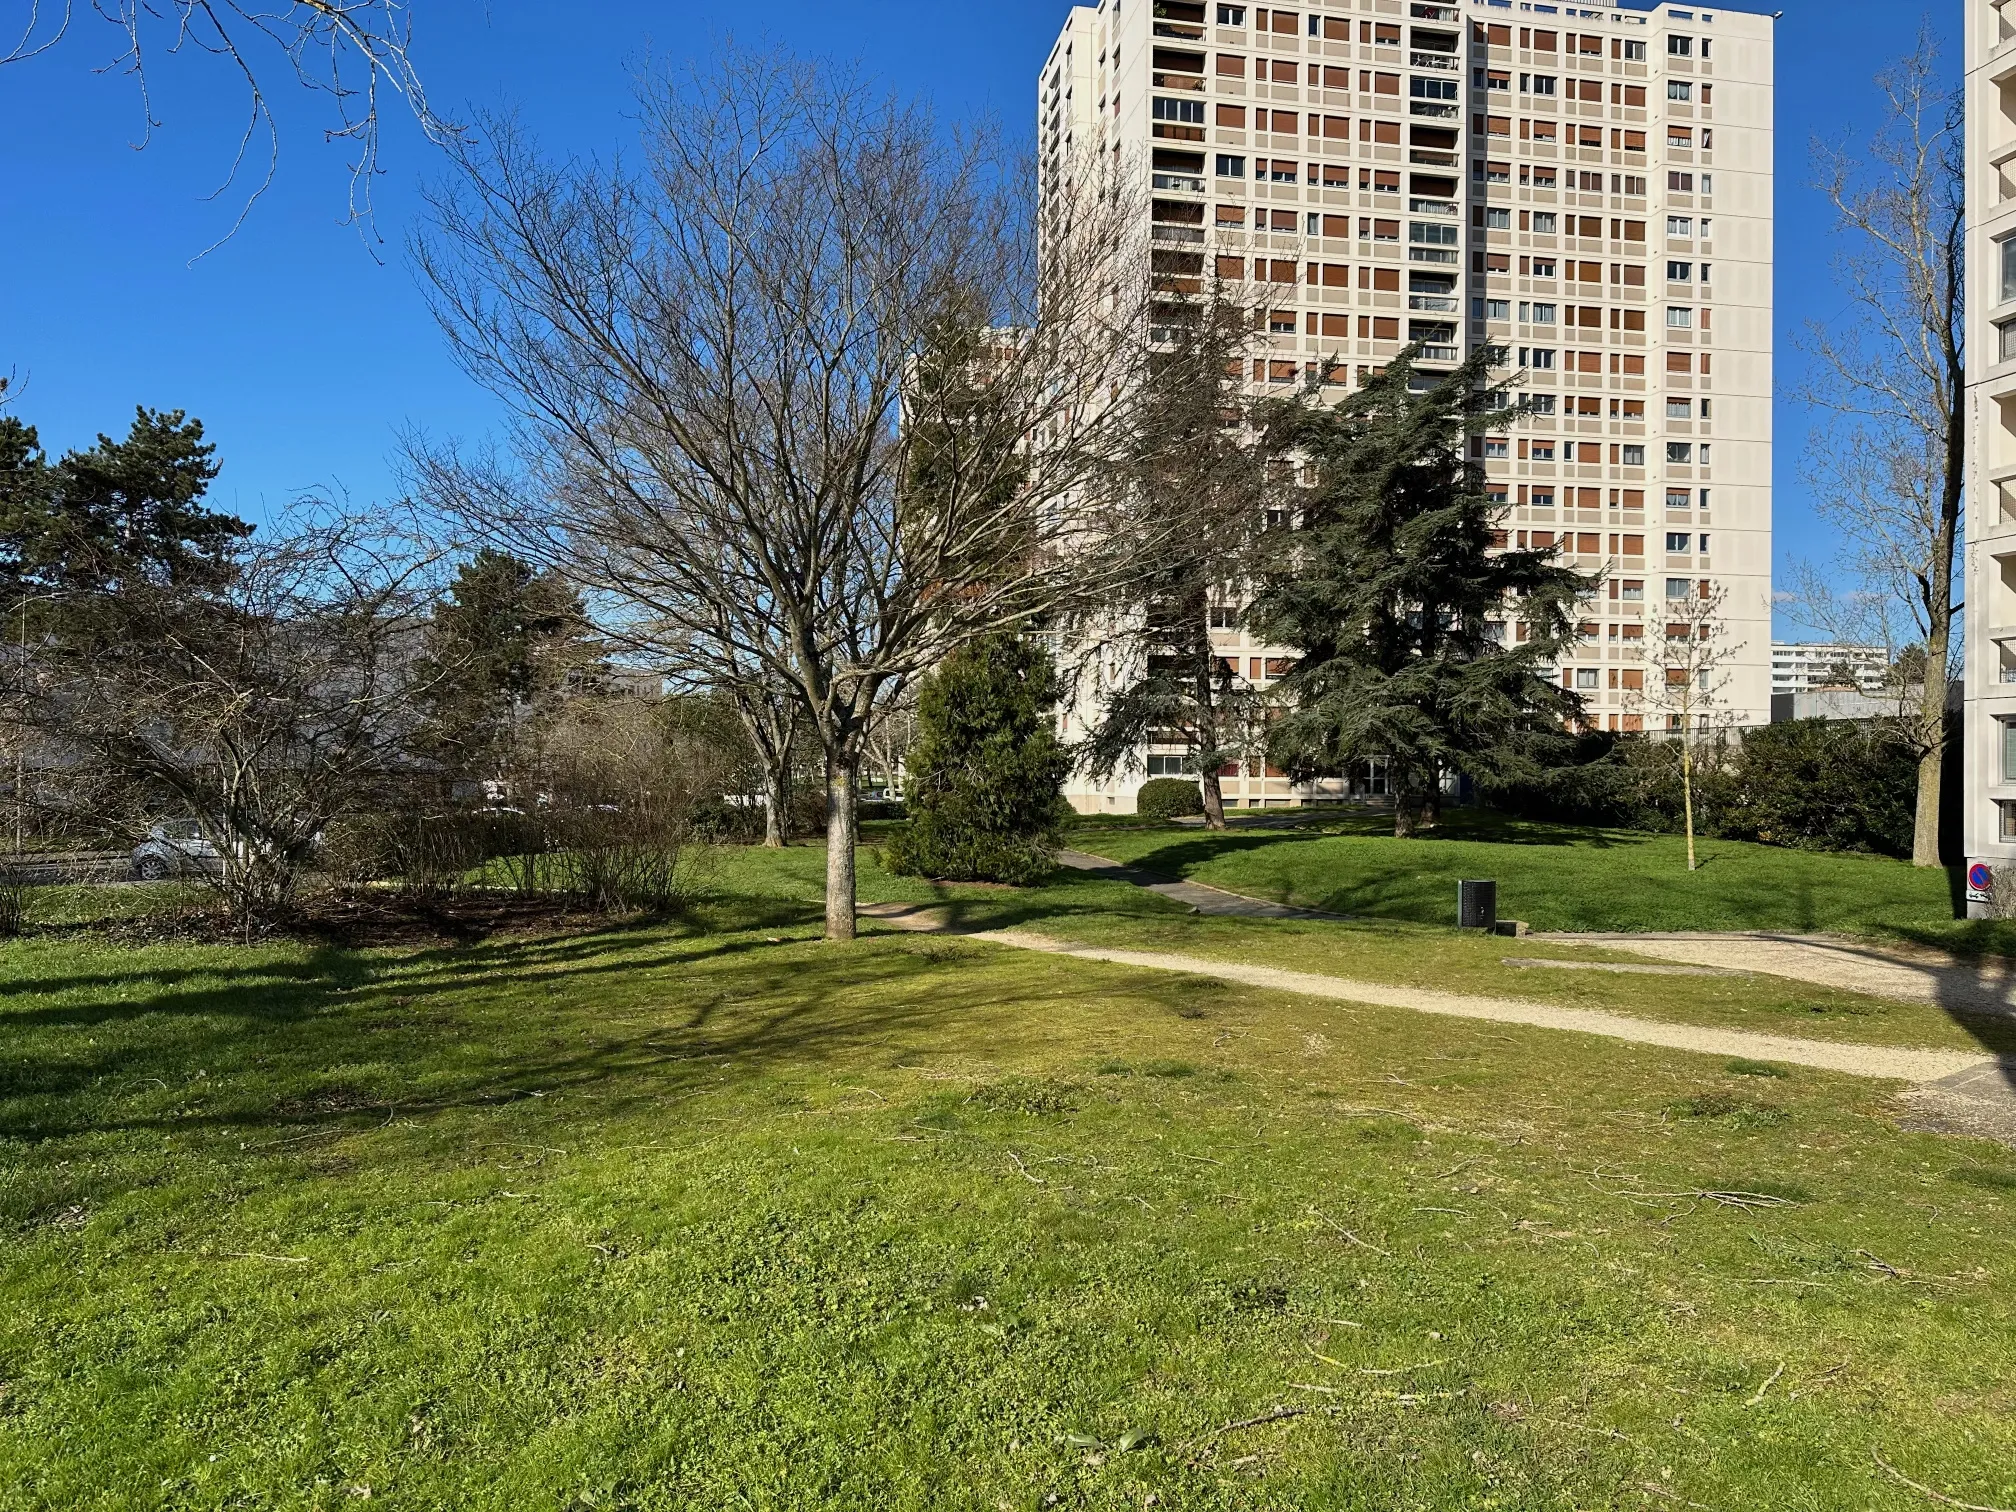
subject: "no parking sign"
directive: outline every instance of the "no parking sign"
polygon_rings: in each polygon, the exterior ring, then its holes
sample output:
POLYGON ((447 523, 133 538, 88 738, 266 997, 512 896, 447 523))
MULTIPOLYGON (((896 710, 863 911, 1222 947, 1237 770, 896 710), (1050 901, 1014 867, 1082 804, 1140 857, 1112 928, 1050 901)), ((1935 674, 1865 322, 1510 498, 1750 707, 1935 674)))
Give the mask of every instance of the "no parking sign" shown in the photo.
POLYGON ((1968 902, 1983 902, 1992 901, 1994 876, 1992 868, 1988 864, 1976 861, 1968 867, 1966 879, 1966 893, 1968 902))

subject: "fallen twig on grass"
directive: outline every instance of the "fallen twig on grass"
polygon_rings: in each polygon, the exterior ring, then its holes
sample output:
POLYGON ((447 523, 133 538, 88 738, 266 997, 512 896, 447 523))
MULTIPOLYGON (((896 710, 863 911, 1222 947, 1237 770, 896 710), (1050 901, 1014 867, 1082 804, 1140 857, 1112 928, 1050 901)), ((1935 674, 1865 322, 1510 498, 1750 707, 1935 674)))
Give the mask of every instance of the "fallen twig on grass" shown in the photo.
POLYGON ((1019 1173, 1027 1180, 1033 1184, 1040 1186, 1048 1185, 1045 1181, 1031 1172, 1017 1152, 1011 1150, 1007 1152, 1019 1173))
POLYGON ((1903 1485, 1943 1505, 1958 1509, 1962 1512, 2011 1512, 2011 1509, 1993 1507, 1980 1504, 1967 1503, 1941 1493, 1911 1479, 1888 1463, 1872 1445, 1872 1456, 1878 1467, 1903 1485))
POLYGON ((1308 1211, 1320 1219, 1342 1237, 1353 1244, 1367 1249, 1387 1258, 1392 1258, 1391 1253, 1361 1238, 1312 1206, 1308 1211))
POLYGON ((1777 1367, 1763 1382, 1756 1391, 1746 1402, 1746 1406, 1754 1407, 1762 1402, 1769 1388, 1781 1378, 1784 1373, 1785 1365, 1781 1362, 1777 1367))

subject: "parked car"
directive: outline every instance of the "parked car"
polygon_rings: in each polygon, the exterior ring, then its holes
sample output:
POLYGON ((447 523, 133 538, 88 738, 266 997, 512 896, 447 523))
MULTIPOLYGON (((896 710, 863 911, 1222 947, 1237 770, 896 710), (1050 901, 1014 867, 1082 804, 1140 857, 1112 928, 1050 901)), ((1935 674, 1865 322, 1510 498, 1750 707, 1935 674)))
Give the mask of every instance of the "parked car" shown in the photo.
POLYGON ((198 822, 192 819, 174 819, 150 826, 147 837, 131 853, 131 873, 140 880, 156 881, 191 872, 214 872, 221 869, 222 861, 217 848, 203 833, 198 822))

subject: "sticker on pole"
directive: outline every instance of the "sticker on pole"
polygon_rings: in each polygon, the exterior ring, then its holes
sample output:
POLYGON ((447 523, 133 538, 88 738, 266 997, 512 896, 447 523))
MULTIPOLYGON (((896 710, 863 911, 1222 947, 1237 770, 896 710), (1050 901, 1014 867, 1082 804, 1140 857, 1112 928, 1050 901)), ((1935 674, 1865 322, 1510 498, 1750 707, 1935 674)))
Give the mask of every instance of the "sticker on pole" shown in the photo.
POLYGON ((1992 901, 1994 876, 1992 868, 1985 863, 1975 862, 1969 866, 1966 878, 1967 901, 1992 901))

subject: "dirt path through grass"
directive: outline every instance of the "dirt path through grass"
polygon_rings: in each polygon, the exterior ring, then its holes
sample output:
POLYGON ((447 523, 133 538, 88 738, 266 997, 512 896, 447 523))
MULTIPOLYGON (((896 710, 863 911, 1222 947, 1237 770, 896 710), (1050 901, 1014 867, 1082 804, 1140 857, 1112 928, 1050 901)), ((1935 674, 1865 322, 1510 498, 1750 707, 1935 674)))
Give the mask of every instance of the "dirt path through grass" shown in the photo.
MULTIPOLYGON (((1531 1025, 1720 1056, 1786 1063, 1920 1085, 1969 1076, 1997 1066, 1996 1058, 1968 1052, 1835 1043, 1658 1021, 1527 1000, 1457 994, 1186 955, 1076 945, 1021 929, 976 931, 975 937, 1003 945, 1090 960, 1204 976, 1246 985, 1332 999, 1456 1017, 1531 1025)), ((891 904, 863 908, 863 914, 904 929, 932 930, 944 927, 945 912, 927 905, 891 904)))

